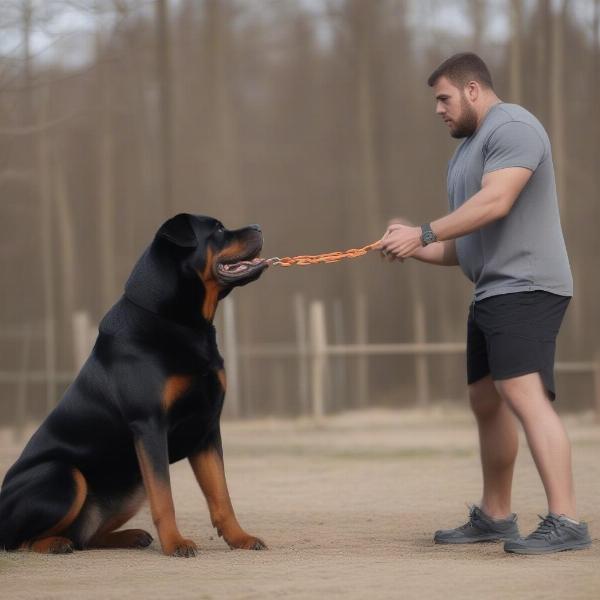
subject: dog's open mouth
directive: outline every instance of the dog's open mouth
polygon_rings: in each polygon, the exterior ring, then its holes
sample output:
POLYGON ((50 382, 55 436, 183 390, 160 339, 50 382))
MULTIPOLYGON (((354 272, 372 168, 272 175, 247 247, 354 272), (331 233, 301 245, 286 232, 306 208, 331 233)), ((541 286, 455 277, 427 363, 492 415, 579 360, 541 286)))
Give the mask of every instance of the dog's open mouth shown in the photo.
POLYGON ((268 266, 268 262, 267 259, 259 258, 255 258, 251 260, 243 260, 231 263, 217 263, 217 269, 221 275, 234 276, 242 275, 252 269, 263 265, 268 266))
MULTIPOLYGON (((269 266, 270 262, 266 259, 251 255, 244 258, 238 257, 229 259, 225 262, 216 262, 216 274, 218 278, 222 283, 229 284, 250 278, 254 276, 258 276, 263 270, 269 266)), ((252 254, 258 254, 258 251, 252 254)))

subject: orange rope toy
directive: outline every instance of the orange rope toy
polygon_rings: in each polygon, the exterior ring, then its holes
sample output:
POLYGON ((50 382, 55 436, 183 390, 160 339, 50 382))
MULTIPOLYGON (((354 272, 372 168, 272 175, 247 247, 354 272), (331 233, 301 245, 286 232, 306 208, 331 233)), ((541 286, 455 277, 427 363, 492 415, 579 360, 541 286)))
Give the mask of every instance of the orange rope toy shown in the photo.
POLYGON ((274 257, 267 260, 270 265, 287 267, 294 266, 305 266, 322 263, 332 263, 340 261, 347 258, 357 258, 366 254, 370 251, 374 250, 379 243, 379 240, 361 248, 355 248, 344 251, 340 251, 315 255, 301 255, 293 257, 283 257, 285 258, 274 257))

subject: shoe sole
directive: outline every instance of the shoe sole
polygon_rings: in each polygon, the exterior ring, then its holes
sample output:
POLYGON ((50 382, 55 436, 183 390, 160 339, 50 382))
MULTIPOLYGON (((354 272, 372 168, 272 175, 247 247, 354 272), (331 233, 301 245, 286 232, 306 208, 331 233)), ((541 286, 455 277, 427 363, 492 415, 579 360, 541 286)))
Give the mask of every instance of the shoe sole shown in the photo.
POLYGON ((503 542, 515 541, 519 537, 501 537, 495 536, 483 537, 484 536, 474 539, 463 538, 459 539, 438 540, 434 539, 434 543, 439 544, 459 545, 464 544, 484 543, 503 542))
POLYGON ((564 551, 575 550, 581 550, 589 548, 592 542, 588 541, 577 544, 564 544, 544 549, 540 548, 504 548, 505 552, 510 553, 533 555, 546 554, 564 551))

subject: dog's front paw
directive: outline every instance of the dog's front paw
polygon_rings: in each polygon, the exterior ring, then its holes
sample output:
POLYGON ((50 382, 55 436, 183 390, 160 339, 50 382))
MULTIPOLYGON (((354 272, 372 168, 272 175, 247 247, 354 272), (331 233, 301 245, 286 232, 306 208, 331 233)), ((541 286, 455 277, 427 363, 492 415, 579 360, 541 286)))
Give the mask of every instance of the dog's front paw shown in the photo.
POLYGON ((191 540, 181 538, 172 544, 169 548, 164 550, 165 554, 176 557, 183 557, 188 558, 197 556, 199 550, 197 545, 191 540))
POLYGON ((228 542, 229 546, 233 549, 256 550, 267 550, 268 548, 264 541, 256 537, 248 535, 244 535, 244 536, 228 542))

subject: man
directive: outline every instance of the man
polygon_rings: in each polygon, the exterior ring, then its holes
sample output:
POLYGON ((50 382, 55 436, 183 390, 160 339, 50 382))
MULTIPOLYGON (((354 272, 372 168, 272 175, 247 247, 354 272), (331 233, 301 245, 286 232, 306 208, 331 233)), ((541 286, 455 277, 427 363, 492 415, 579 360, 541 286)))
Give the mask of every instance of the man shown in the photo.
POLYGON ((560 224, 550 144, 547 134, 538 120, 521 106, 503 103, 495 94, 487 65, 475 54, 463 53, 450 57, 433 72, 428 81, 436 100, 436 112, 446 123, 452 137, 462 139, 449 164, 447 184, 451 213, 419 228, 399 223, 390 224, 379 246, 383 254, 393 259, 415 258, 423 262, 440 265, 458 265, 475 285, 474 300, 469 309, 467 341, 467 374, 470 402, 478 425, 483 476, 483 494, 480 505, 471 508, 469 522, 455 529, 436 531, 434 539, 437 543, 460 544, 484 541, 505 541, 504 549, 510 553, 537 554, 584 548, 591 544, 587 526, 577 520, 571 465, 570 443, 565 430, 551 403, 555 397, 553 370, 556 336, 572 293, 572 278, 560 224), (515 516, 511 511, 511 486, 518 445, 515 415, 522 425, 547 496, 549 513, 528 537, 520 539, 515 516))

